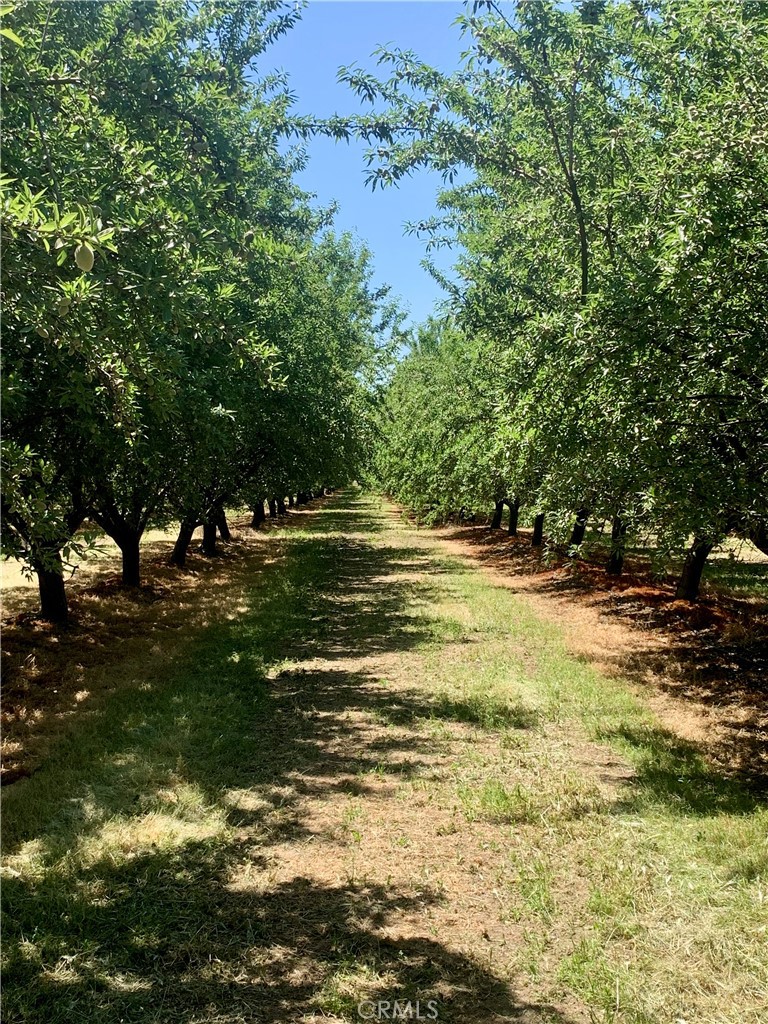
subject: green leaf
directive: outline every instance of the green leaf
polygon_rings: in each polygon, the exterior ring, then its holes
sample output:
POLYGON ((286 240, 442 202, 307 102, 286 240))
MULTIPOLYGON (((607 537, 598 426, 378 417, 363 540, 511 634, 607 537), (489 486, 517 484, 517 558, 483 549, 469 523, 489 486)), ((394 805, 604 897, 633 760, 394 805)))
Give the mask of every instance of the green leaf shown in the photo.
POLYGON ((11 29, 3 26, 0 30, 0 36, 2 36, 9 39, 17 45, 23 48, 24 44, 21 38, 11 29))

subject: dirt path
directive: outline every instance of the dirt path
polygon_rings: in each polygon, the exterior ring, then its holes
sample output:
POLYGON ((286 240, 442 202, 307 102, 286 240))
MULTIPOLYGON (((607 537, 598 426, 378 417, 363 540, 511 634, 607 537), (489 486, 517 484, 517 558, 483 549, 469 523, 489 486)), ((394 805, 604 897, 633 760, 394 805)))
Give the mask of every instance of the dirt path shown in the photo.
MULTIPOLYGON (((685 703, 666 694, 662 688, 670 682, 665 672, 657 669, 669 647, 669 639, 662 634, 639 630, 617 616, 610 616, 598 600, 575 600, 573 593, 558 594, 546 591, 534 573, 523 573, 483 564, 483 573, 497 586, 504 587, 519 595, 545 620, 556 624, 562 629, 569 651, 577 657, 585 659, 609 675, 633 676, 648 684, 643 691, 643 698, 653 709, 663 724, 683 738, 698 743, 712 742, 713 731, 721 729, 719 721, 705 705, 685 703)), ((453 528, 433 532, 448 553, 462 555, 474 563, 477 553, 477 548, 458 539, 453 528)))
MULTIPOLYGON (((768 773, 768 707, 764 698, 765 630, 757 623, 766 608, 757 596, 752 597, 754 617, 750 619, 746 600, 740 610, 743 619, 733 618, 721 632, 708 626, 719 612, 711 603, 693 607, 667 598, 669 619, 678 617, 676 633, 651 624, 652 617, 663 618, 655 604, 662 591, 649 592, 647 579, 629 579, 621 589, 596 586, 593 565, 585 579, 580 579, 579 565, 546 566, 530 556, 530 531, 522 530, 515 540, 480 527, 432 529, 431 533, 442 541, 445 550, 468 558, 473 565, 480 565, 488 579, 520 596, 542 619, 559 625, 571 654, 632 684, 637 695, 675 735, 700 746, 718 770, 752 779, 754 786, 764 786, 768 773)), ((752 551, 749 564, 756 566, 767 560, 760 552, 752 551)), ((600 570, 600 584, 606 577, 600 570)))
POLYGON ((84 732, 72 731, 33 777, 8 788, 6 894, 14 922, 7 940, 6 1020, 31 1022, 244 1022, 353 1021, 417 1016, 464 1024, 579 1024, 590 1021, 758 1023, 767 974, 752 930, 767 927, 764 875, 766 813, 734 783, 714 776, 693 748, 662 729, 625 686, 570 655, 558 629, 427 531, 414 531, 381 502, 351 493, 337 497, 302 528, 269 537, 263 558, 228 594, 227 613, 201 621, 185 646, 150 666, 146 652, 125 675, 131 682, 95 709, 84 732))

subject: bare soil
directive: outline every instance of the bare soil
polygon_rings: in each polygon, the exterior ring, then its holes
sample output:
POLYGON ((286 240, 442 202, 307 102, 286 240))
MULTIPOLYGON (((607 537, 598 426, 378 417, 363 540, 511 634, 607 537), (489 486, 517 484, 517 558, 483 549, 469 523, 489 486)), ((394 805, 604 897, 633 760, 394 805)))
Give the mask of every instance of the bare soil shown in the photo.
POLYGON ((643 561, 630 559, 622 577, 609 577, 597 561, 556 558, 549 562, 531 547, 528 529, 513 538, 480 524, 433 530, 449 548, 480 564, 494 582, 524 596, 542 617, 564 628, 570 651, 605 671, 629 680, 671 731, 702 746, 708 758, 722 771, 749 779, 754 786, 768 786, 768 600, 737 596, 707 585, 700 601, 693 603, 675 599, 673 582, 657 580, 643 561))
MULTIPOLYGON (((142 665, 156 677, 175 664, 187 633, 237 620, 247 611, 245 589, 284 558, 290 528, 317 522, 329 567, 328 588, 311 595, 301 632, 283 623, 282 655, 268 672, 270 715, 242 785, 216 783, 215 802, 227 804, 226 829, 214 870, 207 859, 203 822, 190 823, 190 842, 167 855, 183 887, 166 908, 162 888, 148 902, 174 920, 183 912, 184 947, 164 950, 153 969, 164 986, 160 1009, 168 1021, 351 1021, 360 1000, 435 998, 442 1020, 463 1024, 584 1024, 601 1018, 561 979, 558 968, 590 940, 591 861, 601 854, 587 823, 630 805, 635 772, 612 747, 591 741, 572 723, 550 719, 497 730, 440 710, 439 693, 444 666, 473 667, 472 637, 434 639, 439 617, 471 624, 472 613, 440 585, 444 552, 524 598, 541 618, 561 624, 576 657, 629 679, 670 728, 733 773, 755 772, 767 722, 757 683, 728 686, 724 653, 742 613, 737 602, 715 601, 702 610, 676 607, 668 589, 633 574, 618 583, 603 583, 591 566, 541 566, 526 547, 526 537, 503 541, 483 527, 419 531, 399 526, 399 513, 347 499, 289 515, 287 535, 250 531, 244 518, 233 522, 233 541, 216 560, 192 554, 187 571, 166 565, 171 539, 155 538, 146 548, 144 588, 124 592, 111 564, 73 581, 73 622, 67 629, 55 629, 30 615, 33 593, 15 590, 6 623, 5 753, 16 795, 63 737, 119 690, 142 690, 142 665), (718 651, 714 673, 704 674, 684 656, 695 638, 710 639, 718 651), (492 798, 497 790, 506 802, 495 818, 492 798)), ((119 892, 134 893, 124 912, 134 913, 137 887, 147 883, 141 859, 159 856, 163 822, 155 813, 126 826, 119 892)), ((498 632, 482 638, 511 666, 533 655, 498 632)), ((74 964, 69 989, 82 1009, 99 989, 74 964)), ((206 778, 203 749, 184 784, 206 778)), ((154 1014, 156 985, 136 992, 154 1014)), ((114 985, 107 991, 116 1013, 122 996, 114 985)), ((634 839, 616 840, 624 858, 634 839)), ((97 929, 90 948, 107 949, 97 929)), ((109 892, 111 874, 95 882, 109 892)))

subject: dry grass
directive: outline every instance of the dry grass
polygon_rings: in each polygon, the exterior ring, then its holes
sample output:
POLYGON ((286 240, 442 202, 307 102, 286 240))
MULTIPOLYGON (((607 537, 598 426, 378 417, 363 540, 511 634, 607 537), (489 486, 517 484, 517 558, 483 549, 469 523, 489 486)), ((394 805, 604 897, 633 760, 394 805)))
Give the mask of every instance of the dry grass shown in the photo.
POLYGON ((666 726, 683 738, 707 746, 707 755, 720 771, 747 778, 752 785, 764 785, 768 774, 768 558, 746 543, 728 545, 714 555, 702 601, 695 605, 675 600, 673 582, 652 578, 645 553, 637 553, 628 559, 628 572, 621 578, 608 578, 603 569, 605 553, 593 543, 586 561, 544 560, 531 547, 527 530, 514 539, 479 525, 432 531, 447 543, 446 550, 458 550, 482 564, 491 580, 521 596, 547 621, 555 622, 564 630, 570 652, 607 672, 633 683, 641 699, 653 709, 666 726), (743 561, 732 561, 737 552, 743 561))
MULTIPOLYGON (((463 1024, 619 1022, 623 1024, 759 1024, 768 988, 767 812, 755 795, 708 763, 697 746, 664 729, 631 687, 569 654, 563 634, 530 601, 487 577, 432 532, 402 527, 391 508, 348 493, 292 528, 252 539, 211 570, 210 583, 140 606, 142 628, 152 639, 113 633, 77 683, 92 696, 54 713, 28 739, 40 770, 6 790, 6 1020, 16 1022, 220 1022, 357 1021, 359 1000, 437 1000, 440 1020, 463 1024)), ((75 647, 47 654, 49 671, 69 660, 75 647)), ((124 598, 109 592, 97 600, 118 605, 124 598)))
MULTIPOLYGON (((56 740, 72 718, 79 722, 112 693, 141 683, 143 666, 149 659, 156 666, 170 663, 184 647, 187 637, 219 620, 230 621, 246 609, 244 589, 264 568, 266 561, 280 556, 281 544, 269 523, 258 532, 249 529, 250 516, 235 515, 231 522, 232 544, 220 544, 220 557, 207 559, 191 547, 185 570, 167 564, 175 536, 172 532, 149 531, 142 543, 143 586, 137 590, 120 587, 120 557, 116 545, 104 538, 95 553, 79 563, 67 586, 71 614, 68 628, 57 627, 36 617, 37 591, 35 582, 24 578, 17 563, 5 562, 3 568, 3 649, 2 772, 4 784, 32 773, 44 758, 51 739, 56 740)), ((291 512, 282 529, 300 527, 310 513, 306 510, 291 512)))

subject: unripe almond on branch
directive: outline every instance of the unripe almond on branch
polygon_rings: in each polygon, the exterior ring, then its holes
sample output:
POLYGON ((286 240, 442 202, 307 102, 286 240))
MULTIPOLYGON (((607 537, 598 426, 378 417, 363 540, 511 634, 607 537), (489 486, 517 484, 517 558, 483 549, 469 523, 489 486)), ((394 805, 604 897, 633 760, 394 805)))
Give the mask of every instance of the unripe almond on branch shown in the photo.
POLYGON ((76 247, 74 256, 76 264, 82 271, 87 272, 92 270, 94 263, 94 253, 90 246, 86 243, 82 243, 76 247))

